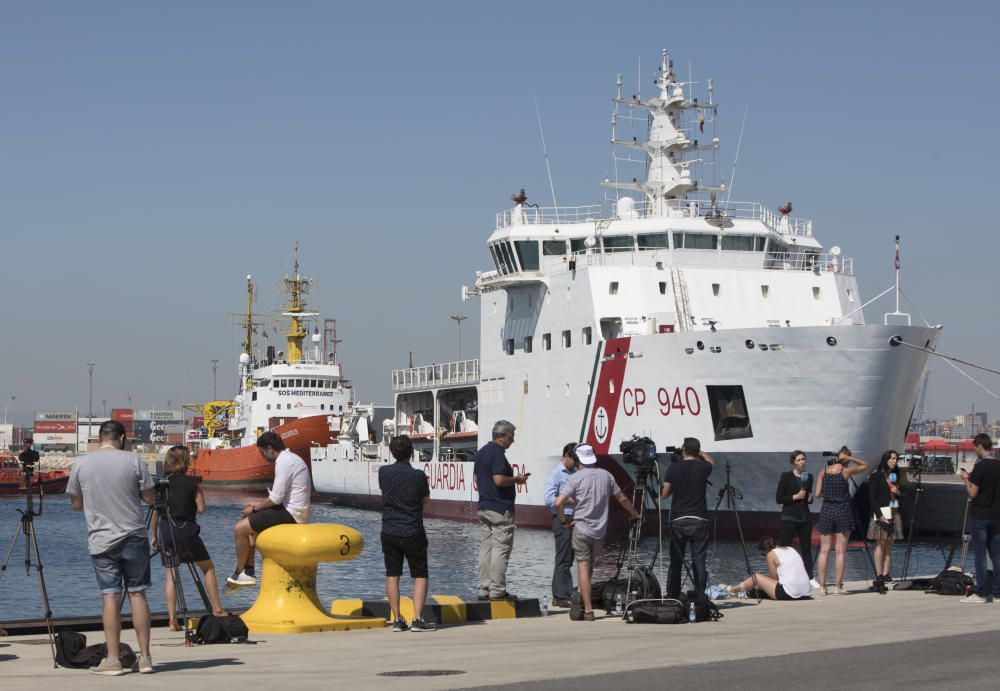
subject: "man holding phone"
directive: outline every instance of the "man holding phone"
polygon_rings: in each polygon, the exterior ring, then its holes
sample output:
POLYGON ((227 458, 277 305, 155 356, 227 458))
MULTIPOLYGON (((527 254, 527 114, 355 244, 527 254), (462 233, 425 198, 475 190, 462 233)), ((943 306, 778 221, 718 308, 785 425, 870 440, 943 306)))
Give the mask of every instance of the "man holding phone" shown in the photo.
POLYGON ((477 452, 474 464, 475 479, 479 495, 477 514, 481 525, 481 540, 478 577, 478 599, 483 600, 514 600, 517 598, 506 591, 506 572, 513 545, 515 527, 514 518, 514 508, 517 485, 524 485, 530 474, 514 475, 512 467, 506 458, 505 451, 514 443, 515 426, 506 420, 500 420, 493 426, 492 439, 477 452))

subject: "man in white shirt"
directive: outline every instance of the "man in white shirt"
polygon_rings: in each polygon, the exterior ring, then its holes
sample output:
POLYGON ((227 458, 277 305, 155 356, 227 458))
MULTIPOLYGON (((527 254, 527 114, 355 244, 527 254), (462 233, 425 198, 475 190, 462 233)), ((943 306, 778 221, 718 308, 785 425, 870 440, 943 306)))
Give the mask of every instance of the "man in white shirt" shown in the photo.
POLYGON ((253 573, 253 539, 266 529, 277 525, 307 522, 310 502, 311 485, 308 468, 302 458, 287 449, 279 435, 273 432, 265 432, 258 438, 257 445, 260 454, 267 462, 275 463, 274 481, 267 498, 253 504, 246 505, 241 511, 242 519, 234 526, 234 534, 236 550, 236 568, 233 575, 226 579, 232 587, 256 586, 256 579, 253 573))

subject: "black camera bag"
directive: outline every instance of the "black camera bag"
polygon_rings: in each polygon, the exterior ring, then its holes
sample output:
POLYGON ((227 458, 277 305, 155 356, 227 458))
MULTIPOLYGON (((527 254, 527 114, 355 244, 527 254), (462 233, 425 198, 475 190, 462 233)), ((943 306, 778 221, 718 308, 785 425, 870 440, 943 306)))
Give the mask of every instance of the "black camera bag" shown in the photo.
POLYGON ((616 600, 620 595, 623 608, 634 600, 657 599, 661 598, 661 589, 659 581, 653 571, 648 567, 640 565, 631 571, 631 579, 626 578, 599 582, 592 585, 592 599, 596 608, 602 608, 606 611, 614 611, 616 600))
MULTIPOLYGON (((88 646, 86 644, 86 636, 71 630, 59 631, 55 636, 56 661, 59 666, 72 669, 88 669, 99 665, 107 656, 107 646, 105 642, 88 646)), ((137 662, 137 656, 130 646, 120 642, 118 658, 125 669, 131 668, 137 662)))
POLYGON ((626 614, 626 622, 631 623, 674 624, 687 622, 686 610, 682 601, 672 600, 637 602, 629 607, 626 614))
POLYGON ((927 588, 927 592, 932 592, 941 595, 954 595, 963 596, 967 594, 967 590, 974 587, 975 584, 974 579, 955 567, 952 567, 941 572, 931 580, 927 588))
POLYGON ((249 632, 244 622, 238 616, 230 614, 224 617, 220 617, 210 614, 206 614, 201 617, 196 628, 195 637, 196 642, 202 644, 243 643, 247 641, 249 632))

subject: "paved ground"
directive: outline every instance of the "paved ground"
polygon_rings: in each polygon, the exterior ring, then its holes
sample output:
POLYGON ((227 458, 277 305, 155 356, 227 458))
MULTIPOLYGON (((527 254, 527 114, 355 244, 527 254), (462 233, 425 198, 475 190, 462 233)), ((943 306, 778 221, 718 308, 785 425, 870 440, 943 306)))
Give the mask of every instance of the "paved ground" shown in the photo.
MULTIPOLYGON (((572 623, 565 614, 533 619, 499 621, 446 628, 433 633, 393 633, 389 630, 255 637, 254 645, 184 647, 181 635, 155 629, 153 653, 158 674, 128 677, 129 686, 161 687, 169 683, 188 689, 217 688, 320 688, 335 683, 357 688, 408 689, 466 688, 487 685, 529 684, 529 688, 605 689, 643 683, 682 684, 690 688, 724 688, 803 687, 820 689, 899 684, 920 688, 962 686, 966 688, 996 688, 994 658, 1000 644, 1000 604, 966 605, 951 597, 892 591, 886 596, 860 592, 799 603, 730 603, 721 622, 669 626, 629 625, 615 619, 572 623), (384 677, 381 673, 452 670, 461 674, 431 677, 384 677)), ((0 689, 71 683, 74 689, 106 688, 109 681, 76 670, 52 669, 46 639, 33 636, 0 639, 0 689)), ((89 642, 100 642, 99 634, 88 634, 89 642)), ((127 632, 124 640, 134 645, 133 633, 127 632)))

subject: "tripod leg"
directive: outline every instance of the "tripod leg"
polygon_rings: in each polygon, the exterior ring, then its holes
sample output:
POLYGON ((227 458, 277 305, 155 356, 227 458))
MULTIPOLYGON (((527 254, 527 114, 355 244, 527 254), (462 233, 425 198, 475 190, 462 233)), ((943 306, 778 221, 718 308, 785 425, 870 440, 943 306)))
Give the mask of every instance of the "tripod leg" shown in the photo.
POLYGON ((749 560, 749 556, 742 528, 740 516, 735 503, 735 499, 732 494, 733 488, 727 485, 727 505, 734 515, 747 570, 748 575, 753 581, 754 587, 757 597, 758 605, 762 600, 762 592, 758 584, 756 574, 752 569, 749 560))
POLYGON ((39 580, 44 609, 44 614, 46 622, 53 661, 53 668, 57 667, 55 643, 54 640, 55 635, 51 609, 47 592, 47 588, 44 578, 44 567, 42 562, 36 534, 33 528, 33 523, 29 521, 26 523, 28 535, 26 535, 26 545, 29 541, 34 552, 36 565, 36 570, 39 580))
POLYGON ((15 530, 9 548, 2 566, 0 566, 0 580, 3 576, 5 574, 17 543, 19 535, 23 532, 23 517, 15 530))

